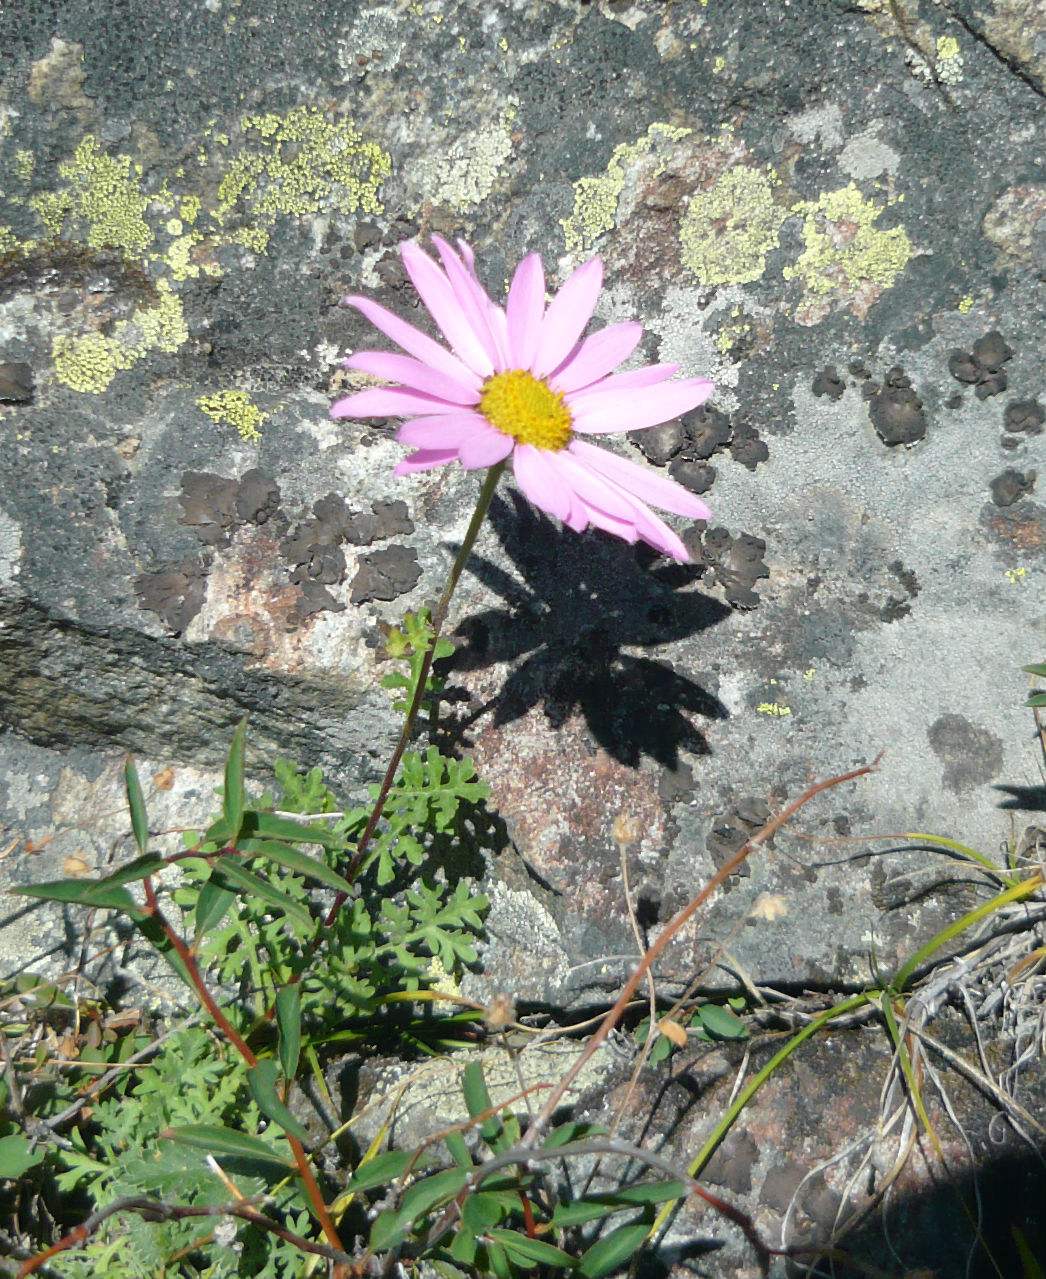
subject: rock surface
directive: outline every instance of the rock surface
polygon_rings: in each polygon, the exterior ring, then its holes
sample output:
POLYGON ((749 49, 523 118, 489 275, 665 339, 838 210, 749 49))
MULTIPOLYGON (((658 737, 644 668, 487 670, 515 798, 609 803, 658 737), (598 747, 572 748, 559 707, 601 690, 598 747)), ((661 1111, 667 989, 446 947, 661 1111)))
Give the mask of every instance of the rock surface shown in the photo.
MULTIPOLYGON (((398 727, 380 678, 380 625, 436 596, 472 509, 478 478, 455 469, 395 480, 394 423, 331 423, 328 403, 359 380, 337 357, 381 342, 341 297, 360 292, 425 325, 396 246, 434 232, 467 237, 495 297, 520 256, 539 250, 553 286, 593 252, 607 264, 597 323, 636 318, 647 328, 640 354, 716 380, 714 403, 689 420, 607 443, 706 495, 715 522, 682 530, 695 563, 679 568, 596 533, 577 538, 527 507, 506 481, 453 607, 457 653, 444 730, 489 784, 515 847, 492 865, 484 993, 505 985, 522 1005, 588 1006, 616 987, 635 953, 612 823, 623 814, 639 825, 625 856, 642 926, 652 935, 759 822, 814 781, 884 756, 879 771, 818 800, 735 878, 669 953, 661 977, 668 992, 690 984, 837 990, 891 969, 987 890, 934 853, 898 851, 904 830, 947 834, 992 856, 1044 806, 1018 667, 1041 660, 1046 514, 1036 492, 1044 405, 1046 27, 1041 6, 1006 0, 719 4, 414 2, 151 0, 116 8, 42 0, 0 9, 0 689, 3 885, 56 876, 71 856, 100 867, 123 832, 118 761, 127 749, 171 784, 149 798, 168 825, 204 819, 233 725, 248 711, 255 773, 276 753, 321 766, 350 794, 379 776, 398 727)), ((17 908, 0 933, 4 972, 60 955, 58 913, 17 908)))

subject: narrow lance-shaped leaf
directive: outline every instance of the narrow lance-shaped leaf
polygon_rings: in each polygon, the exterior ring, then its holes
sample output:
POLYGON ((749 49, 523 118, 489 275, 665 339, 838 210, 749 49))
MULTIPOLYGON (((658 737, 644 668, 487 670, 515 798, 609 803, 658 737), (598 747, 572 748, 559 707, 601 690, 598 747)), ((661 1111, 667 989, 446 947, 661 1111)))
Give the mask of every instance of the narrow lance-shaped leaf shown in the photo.
POLYGON ((307 1141, 309 1136, 308 1130, 300 1121, 296 1119, 279 1096, 277 1089, 278 1077, 278 1067, 273 1059, 261 1059, 248 1070, 248 1084, 252 1095, 259 1107, 265 1114, 282 1128, 300 1141, 307 1141))
POLYGON ((275 1003, 275 1012, 279 1036, 279 1051, 281 1066, 287 1080, 293 1079, 297 1072, 301 1041, 301 989, 298 983, 284 985, 277 993, 275 1003))
POLYGON ((125 757, 124 774, 125 786, 134 838, 140 854, 145 857, 148 847, 148 821, 144 796, 133 760, 129 754, 125 757))
POLYGON ((225 769, 224 780, 223 815, 231 830, 230 842, 234 842, 238 836, 242 827, 245 802, 244 779, 247 720, 245 716, 238 725, 234 733, 225 769))
POLYGON ((595 1242, 585 1253, 576 1265, 576 1273, 586 1279, 601 1279, 631 1260, 647 1236, 649 1227, 641 1222, 620 1227, 595 1242))

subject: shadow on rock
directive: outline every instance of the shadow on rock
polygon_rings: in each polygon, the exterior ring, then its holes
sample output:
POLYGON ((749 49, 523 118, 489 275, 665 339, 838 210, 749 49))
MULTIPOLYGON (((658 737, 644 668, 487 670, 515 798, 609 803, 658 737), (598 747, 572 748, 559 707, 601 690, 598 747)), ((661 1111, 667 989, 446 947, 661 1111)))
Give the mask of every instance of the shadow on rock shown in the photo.
POLYGON ((583 539, 536 512, 517 494, 511 494, 513 506, 497 497, 491 507, 490 522, 520 575, 518 579, 479 555, 468 566, 484 585, 501 595, 506 605, 466 618, 455 634, 466 643, 453 662, 458 669, 480 669, 499 663, 517 663, 496 703, 494 723, 500 727, 520 718, 540 702, 552 726, 559 727, 575 712, 580 712, 597 743, 620 762, 635 768, 643 754, 671 769, 677 765, 680 747, 696 754, 709 754, 707 741, 682 712, 695 712, 707 718, 727 718, 726 708, 710 689, 676 672, 669 663, 623 651, 685 639, 718 623, 731 609, 704 595, 680 589, 698 580, 702 571, 684 564, 645 570, 635 549, 597 534, 583 539))

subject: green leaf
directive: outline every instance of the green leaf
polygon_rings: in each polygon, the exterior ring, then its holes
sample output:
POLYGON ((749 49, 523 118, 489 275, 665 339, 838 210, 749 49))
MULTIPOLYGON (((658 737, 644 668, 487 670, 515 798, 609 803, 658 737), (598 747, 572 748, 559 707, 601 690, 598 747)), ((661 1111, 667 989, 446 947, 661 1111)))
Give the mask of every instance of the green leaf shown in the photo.
POLYGON ((666 1181, 640 1183, 624 1187, 617 1191, 593 1195, 568 1203, 559 1203, 552 1213, 552 1224, 558 1229, 563 1229, 607 1216, 614 1212, 681 1198, 686 1192, 684 1185, 677 1178, 666 1181))
POLYGON ((735 1040, 747 1037, 748 1030, 743 1021, 728 1008, 714 1004, 700 1006, 696 1011, 696 1015, 705 1031, 716 1039, 735 1040))
POLYGON ((568 1254, 557 1247, 538 1239, 534 1239, 511 1230, 500 1228, 493 1228, 487 1231, 489 1237, 503 1246, 510 1257, 531 1265, 544 1264, 561 1266, 572 1269, 574 1265, 574 1259, 568 1254))
MULTIPOLYGON (((470 1062, 464 1069, 462 1079, 463 1096, 469 1115, 474 1118, 492 1109, 493 1105, 484 1080, 481 1062, 470 1062)), ((500 1121, 496 1115, 487 1118, 482 1125, 481 1134, 484 1140, 489 1144, 497 1139, 502 1129, 500 1121)))
POLYGON ((1027 704, 1030 707, 1041 707, 1046 706, 1046 692, 1040 692, 1030 695, 1027 704))
POLYGON ((221 859, 212 878, 231 883, 237 888, 279 909, 291 920, 307 930, 316 924, 307 908, 299 901, 282 892, 266 880, 249 870, 234 856, 226 856, 221 859))
POLYGON ((148 821, 144 796, 135 766, 129 753, 125 758, 124 775, 126 793, 130 812, 133 835, 140 854, 146 856, 148 848, 148 821))
POLYGON ((449 1248, 450 1255, 456 1261, 467 1266, 471 1266, 475 1259, 478 1246, 474 1233, 467 1228, 463 1228, 454 1235, 449 1248))
POLYGON ((344 851, 348 846, 347 841, 330 830, 313 823, 299 823, 287 818, 264 812, 249 810, 245 815, 242 830, 243 835, 256 836, 293 844, 300 843, 316 843, 331 851, 344 851))
POLYGON ((104 908, 120 910, 134 917, 144 917, 146 912, 136 904, 126 889, 118 885, 111 885, 106 881, 66 879, 31 885, 19 886, 11 890, 13 893, 41 899, 65 902, 93 908, 104 908))
POLYGON ((301 1041, 301 988, 298 982, 281 987, 275 997, 275 1013, 279 1036, 279 1052, 281 1065, 286 1079, 293 1079, 297 1072, 301 1041))
POLYGON ((507 1253, 502 1245, 493 1241, 487 1245, 487 1252, 490 1270, 496 1279, 512 1279, 513 1272, 507 1253))
POLYGON ((647 1236, 648 1227, 640 1222, 619 1227, 600 1239, 587 1250, 576 1264, 576 1273, 587 1279, 600 1279, 631 1260, 647 1236))
POLYGON ((1020 667, 1022 671, 1028 673, 1041 677, 1046 678, 1046 664, 1034 664, 1020 667))
POLYGON ((117 885, 139 881, 164 868, 166 864, 163 858, 153 854, 148 854, 134 859, 106 876, 101 882, 113 885, 117 885))
POLYGON ((295 1167, 280 1157, 279 1153, 263 1139, 219 1125, 193 1124, 165 1129, 159 1136, 203 1150, 216 1156, 227 1156, 275 1165, 285 1174, 295 1167))
POLYGON ((231 831, 230 842, 234 842, 238 836, 242 827, 245 803, 244 776, 247 717, 243 716, 234 733, 224 773, 223 816, 231 831))
POLYGON ((473 1167, 473 1163, 462 1134, 460 1131, 452 1131, 445 1137, 445 1143, 455 1163, 460 1167, 469 1168, 473 1167))
POLYGON ((281 843, 272 842, 262 839, 248 838, 239 840, 238 848, 241 853, 264 857, 291 870, 336 890, 352 893, 352 884, 320 861, 297 849, 281 843))
POLYGON ((270 1058, 257 1061, 247 1072, 248 1083, 252 1097, 264 1114, 301 1142, 308 1141, 309 1131, 300 1121, 296 1119, 279 1096, 277 1088, 279 1071, 276 1062, 270 1058))
POLYGON ((436 1173, 411 1186, 404 1196, 399 1211, 400 1221, 405 1224, 416 1221, 429 1213, 436 1207, 454 1198, 465 1186, 469 1173, 464 1169, 455 1168, 436 1173))
POLYGON ((504 1215, 503 1207, 497 1198, 480 1193, 476 1193, 469 1196, 462 1205, 461 1218, 463 1226, 474 1234, 481 1234, 501 1221, 504 1215))
POLYGON ((582 1122, 568 1122, 552 1130, 542 1144, 544 1149, 553 1149, 570 1142, 606 1135, 608 1130, 605 1126, 582 1122))
POLYGON ((0 1181, 8 1180, 13 1181, 17 1180, 29 1169, 42 1162, 45 1156, 45 1149, 41 1146, 33 1148, 28 1138, 20 1133, 15 1133, 0 1138, 0 1181))
POLYGON ((402 1176, 414 1161, 414 1155, 408 1151, 394 1150, 378 1155, 357 1167, 346 1186, 346 1191, 367 1190, 383 1187, 402 1176))
POLYGON ((396 1246, 404 1240, 408 1229, 401 1221, 399 1214, 394 1210, 381 1211, 372 1224, 369 1241, 369 1245, 372 1252, 379 1253, 396 1246))
POLYGON ((220 884, 216 877, 212 876, 201 887, 195 909, 195 934, 197 941, 214 927, 221 922, 235 898, 235 894, 220 884))

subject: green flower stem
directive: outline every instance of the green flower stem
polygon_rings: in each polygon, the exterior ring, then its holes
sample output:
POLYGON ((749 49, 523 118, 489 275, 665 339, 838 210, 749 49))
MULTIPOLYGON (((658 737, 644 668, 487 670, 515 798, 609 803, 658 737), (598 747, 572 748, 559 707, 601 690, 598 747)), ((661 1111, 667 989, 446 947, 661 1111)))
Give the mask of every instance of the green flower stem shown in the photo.
MULTIPOLYGON (((367 849, 376 829, 405 751, 413 732, 431 669, 435 645, 446 621, 452 596, 472 550, 506 464, 502 462, 488 469, 473 514, 432 618, 433 631, 430 644, 424 655, 416 686, 405 719, 403 727, 366 827, 358 843, 356 852, 344 872, 345 878, 352 881, 362 865, 367 849)), ((324 926, 329 929, 346 899, 346 893, 339 893, 327 915, 324 926)))

